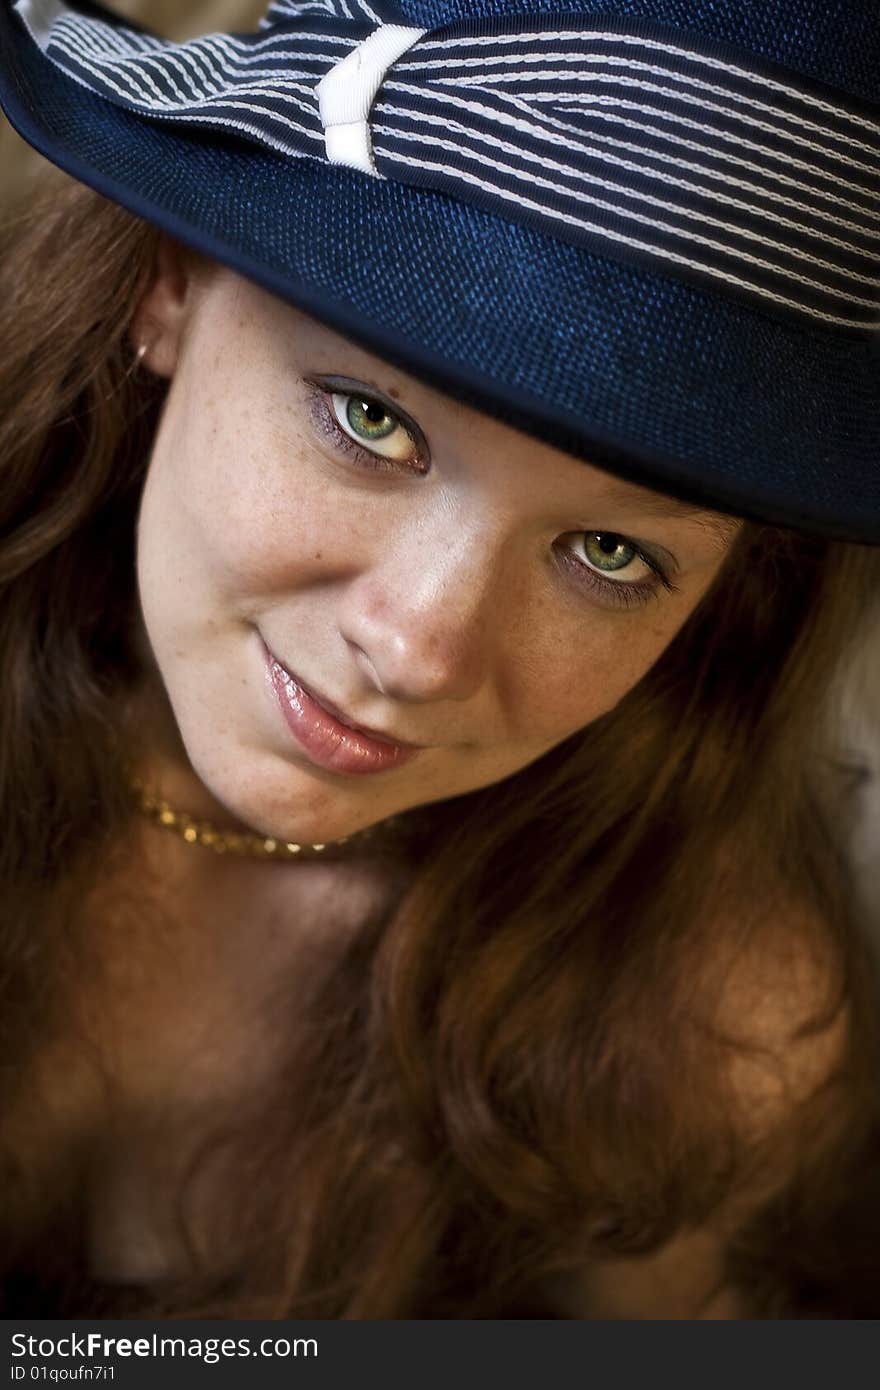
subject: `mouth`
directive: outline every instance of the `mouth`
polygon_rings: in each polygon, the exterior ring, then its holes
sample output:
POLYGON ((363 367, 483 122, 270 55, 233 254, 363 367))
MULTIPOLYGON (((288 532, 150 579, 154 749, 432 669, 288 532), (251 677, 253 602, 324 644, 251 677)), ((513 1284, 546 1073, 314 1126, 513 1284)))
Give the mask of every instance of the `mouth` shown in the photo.
MULTIPOLYGON (((372 740, 398 748, 406 748, 419 749, 425 746, 396 738, 383 732, 353 721, 342 710, 312 688, 307 686, 291 673, 286 673, 318 704, 344 727, 367 737, 372 740)), ((282 671, 286 671, 282 663, 278 662, 282 671)))
POLYGON ((303 683, 297 675, 284 666, 263 640, 268 679, 285 724, 299 746, 314 763, 329 770, 349 774, 372 773, 402 766, 417 756, 424 746, 393 739, 387 735, 352 722, 336 707, 303 683))

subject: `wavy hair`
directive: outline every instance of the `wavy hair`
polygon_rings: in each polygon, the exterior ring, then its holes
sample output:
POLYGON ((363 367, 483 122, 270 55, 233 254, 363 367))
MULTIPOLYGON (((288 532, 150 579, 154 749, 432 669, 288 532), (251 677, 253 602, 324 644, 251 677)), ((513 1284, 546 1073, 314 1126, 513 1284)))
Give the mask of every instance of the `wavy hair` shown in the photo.
POLYGON ((81 1198, 93 1149, 85 1128, 62 1146, 26 1102, 35 1068, 50 1099, 68 1088, 64 1029, 88 959, 77 912, 134 820, 121 754, 119 709, 137 678, 135 540, 140 490, 167 388, 135 365, 127 330, 156 266, 158 232, 95 194, 55 174, 41 196, 8 218, 0 242, 0 781, 0 963, 4 1187, 0 1207, 8 1309, 47 1316, 237 1316, 367 1318, 553 1316, 539 1301, 542 1283, 609 1257, 657 1250, 677 1232, 705 1223, 786 1151, 792 1160, 730 1244, 727 1280, 748 1290, 754 1316, 859 1316, 877 1277, 876 1003, 842 843, 849 799, 829 718, 838 674, 864 631, 880 581, 880 551, 746 521, 713 586, 659 660, 616 708, 502 783, 417 811, 411 881, 400 902, 344 948, 306 1000, 290 1000, 289 1014, 302 1020, 279 1083, 253 1094, 233 1125, 219 1124, 191 1164, 189 1192, 220 1162, 237 1200, 215 1205, 211 1256, 178 1201, 196 1272, 165 1291, 107 1290, 90 1277, 83 1250, 81 1198), (822 989, 809 1026, 823 1027, 846 1005, 851 1018, 846 1051, 835 1072, 767 1133, 749 1136, 730 1063, 750 1042, 720 1022, 726 984, 740 961, 780 944, 821 963, 822 989))

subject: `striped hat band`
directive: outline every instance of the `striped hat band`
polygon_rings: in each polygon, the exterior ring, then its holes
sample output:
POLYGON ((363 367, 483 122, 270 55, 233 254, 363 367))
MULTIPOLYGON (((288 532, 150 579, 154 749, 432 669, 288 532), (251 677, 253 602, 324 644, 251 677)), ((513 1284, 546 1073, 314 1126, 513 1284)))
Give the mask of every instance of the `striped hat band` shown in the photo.
POLYGON ((742 52, 653 23, 623 20, 592 22, 577 14, 454 23, 432 31, 399 24, 396 11, 360 0, 281 0, 271 6, 257 33, 213 34, 179 44, 74 10, 58 0, 18 0, 15 8, 44 54, 71 78, 107 100, 151 118, 222 131, 289 157, 347 165, 369 176, 440 192, 581 247, 711 288, 782 317, 851 335, 880 327, 880 119, 873 108, 742 52))

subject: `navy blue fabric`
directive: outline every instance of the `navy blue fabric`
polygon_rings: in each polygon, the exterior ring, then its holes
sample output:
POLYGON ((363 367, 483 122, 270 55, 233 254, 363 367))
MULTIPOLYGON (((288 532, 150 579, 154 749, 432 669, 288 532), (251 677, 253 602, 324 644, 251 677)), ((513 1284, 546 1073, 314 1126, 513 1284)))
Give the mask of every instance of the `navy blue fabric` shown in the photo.
POLYGON ((880 102, 880 3, 876 0, 583 0, 560 4, 560 0, 529 0, 528 6, 514 0, 396 0, 408 24, 431 29, 460 20, 491 19, 518 13, 547 14, 574 12, 584 16, 637 19, 662 23, 711 39, 733 44, 868 101, 880 102))
MULTIPOLYGON (((602 21, 600 32, 580 15, 561 14, 541 23, 522 15, 457 23, 435 31, 414 30, 371 103, 368 142, 379 176, 448 196, 588 251, 687 281, 799 323, 842 331, 880 332, 880 118, 863 102, 856 109, 826 86, 716 40, 682 39, 668 26, 627 19, 602 21)), ((376 18, 328 17, 321 0, 277 0, 257 33, 197 37, 181 45, 156 37, 145 54, 143 36, 62 5, 39 45, 51 61, 94 94, 147 118, 207 132, 220 145, 225 134, 297 160, 327 161, 319 85, 376 27, 376 18)), ((369 0, 344 0, 352 15, 370 10, 369 0)), ((18 13, 29 13, 35 0, 17 0, 18 13)))
POLYGON ((225 139, 221 148, 206 134, 183 135, 102 101, 66 77, 39 52, 3 2, 0 12, 0 100, 22 135, 70 174, 236 270, 415 376, 558 448, 659 490, 742 515, 875 544, 880 543, 880 349, 876 335, 853 337, 787 324, 709 291, 597 256, 452 199, 315 161, 296 163, 225 139))
POLYGON ((880 204, 880 127, 876 110, 859 101, 855 112, 824 84, 792 76, 788 70, 718 41, 692 37, 685 52, 670 26, 623 19, 602 21, 603 41, 598 43, 581 15, 559 14, 548 25, 554 42, 530 46, 535 20, 509 16, 456 23, 428 33, 392 67, 371 107, 370 126, 375 165, 387 177, 455 197, 601 255, 673 276, 803 322, 804 314, 834 329, 877 331, 880 326, 880 252, 877 221, 880 204), (539 60, 546 51, 565 51, 565 62, 539 60))

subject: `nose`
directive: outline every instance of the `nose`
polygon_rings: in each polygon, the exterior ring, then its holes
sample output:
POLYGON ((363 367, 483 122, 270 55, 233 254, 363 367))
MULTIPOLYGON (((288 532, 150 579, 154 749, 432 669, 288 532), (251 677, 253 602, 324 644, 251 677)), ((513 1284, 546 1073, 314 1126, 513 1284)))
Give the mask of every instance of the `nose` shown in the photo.
POLYGON ((407 534, 400 529, 391 536, 386 553, 352 579, 345 596, 340 628, 368 679, 386 696, 408 702, 470 699, 485 682, 499 639, 499 620, 504 608, 503 594, 505 559, 501 537, 484 527, 454 528, 447 512, 438 531, 420 525, 407 534))

